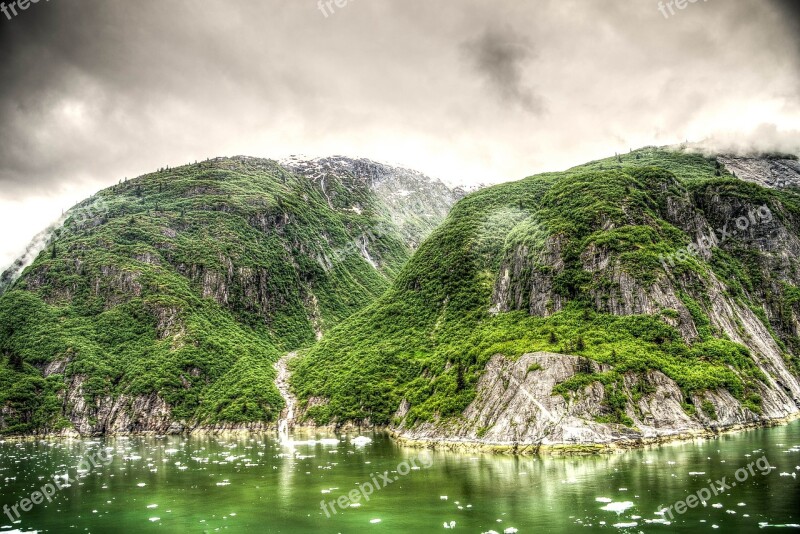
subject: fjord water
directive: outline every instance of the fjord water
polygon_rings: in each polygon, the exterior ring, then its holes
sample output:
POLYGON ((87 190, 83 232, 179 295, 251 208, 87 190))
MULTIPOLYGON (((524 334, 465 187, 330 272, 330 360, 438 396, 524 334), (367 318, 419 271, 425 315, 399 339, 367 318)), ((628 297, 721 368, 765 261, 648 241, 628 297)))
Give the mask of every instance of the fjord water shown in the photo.
POLYGON ((340 440, 306 441, 286 444, 269 435, 111 438, 100 440, 7 441, 0 443, 0 504, 13 505, 60 474, 75 475, 75 467, 92 452, 107 448, 115 456, 109 465, 90 469, 53 499, 33 508, 14 524, 3 514, 0 532, 217 532, 320 533, 418 533, 450 531, 449 526, 460 532, 583 532, 754 532, 773 527, 800 528, 800 421, 788 425, 610 455, 582 457, 521 457, 427 452, 400 447, 384 434, 367 434, 373 441, 359 446, 352 442, 353 436, 339 436, 340 440), (656 512, 721 478, 734 482, 736 470, 764 456, 774 468, 765 475, 757 468, 748 479, 672 520, 656 512), (357 504, 327 517, 320 504, 323 499, 329 502, 374 479, 380 487, 388 481, 374 474, 388 471, 391 482, 357 504), (414 458, 419 469, 406 470, 414 458))

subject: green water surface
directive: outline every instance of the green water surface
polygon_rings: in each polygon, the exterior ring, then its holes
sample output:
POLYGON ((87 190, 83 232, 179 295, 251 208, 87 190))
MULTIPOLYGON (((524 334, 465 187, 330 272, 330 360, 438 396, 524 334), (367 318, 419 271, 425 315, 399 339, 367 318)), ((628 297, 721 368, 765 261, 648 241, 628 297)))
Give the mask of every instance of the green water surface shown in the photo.
POLYGON ((351 442, 356 435, 319 435, 310 437, 341 440, 282 444, 272 435, 113 438, 90 440, 0 441, 0 505, 13 506, 52 480, 54 475, 68 475, 76 480, 18 518, 0 514, 0 532, 120 532, 139 533, 194 532, 339 533, 518 532, 762 532, 773 528, 800 529, 800 421, 789 425, 604 456, 557 458, 538 458, 428 452, 400 447, 383 434, 364 434, 373 441, 360 446, 351 442), (736 471, 764 457, 774 469, 753 468, 746 479, 680 515, 671 518, 659 511, 710 485, 708 479, 736 482, 736 471), (114 456, 109 464, 84 462, 78 477, 77 464, 103 450, 114 456), (331 502, 340 499, 346 507, 333 513, 331 502), (349 500, 348 492, 356 488, 359 502, 349 500), (373 486, 367 501, 357 489, 369 492, 368 482, 373 486))

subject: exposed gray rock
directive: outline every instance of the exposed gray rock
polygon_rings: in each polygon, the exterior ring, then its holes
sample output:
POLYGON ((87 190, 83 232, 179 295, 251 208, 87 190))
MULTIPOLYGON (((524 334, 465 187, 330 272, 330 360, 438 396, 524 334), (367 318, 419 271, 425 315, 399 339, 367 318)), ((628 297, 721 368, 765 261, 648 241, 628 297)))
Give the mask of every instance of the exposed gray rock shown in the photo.
POLYGON ((170 407, 161 397, 154 393, 147 395, 132 396, 124 394, 117 397, 99 397, 89 402, 84 391, 85 376, 74 375, 69 379, 64 396, 64 413, 73 425, 75 430, 81 435, 116 434, 150 432, 163 434, 182 432, 183 424, 173 420, 170 407))
MULTIPOLYGON (((574 376, 585 362, 575 356, 541 352, 523 355, 514 362, 498 354, 491 359, 477 386, 477 396, 458 420, 423 423, 410 428, 400 425, 392 430, 404 441, 444 445, 471 444, 508 447, 519 452, 550 446, 577 446, 586 445, 631 446, 761 424, 768 420, 781 420, 797 413, 797 408, 763 387, 763 415, 757 415, 745 408, 727 391, 708 392, 694 401, 699 406, 705 399, 715 407, 717 419, 712 419, 702 412, 692 417, 683 410, 683 394, 675 382, 659 371, 649 371, 642 377, 632 373, 626 374, 623 381, 628 403, 626 412, 633 421, 632 427, 598 422, 606 390, 600 382, 595 382, 567 398, 551 393, 554 387, 574 376), (635 402, 634 390, 641 380, 649 393, 644 394, 635 402)), ((608 371, 610 367, 591 362, 594 372, 608 371)), ((395 416, 402 419, 409 409, 406 403, 395 416)))
POLYGON ((754 182, 766 187, 783 188, 793 186, 800 187, 800 161, 783 157, 766 158, 762 157, 718 156, 718 160, 729 172, 733 173, 742 180, 754 182))

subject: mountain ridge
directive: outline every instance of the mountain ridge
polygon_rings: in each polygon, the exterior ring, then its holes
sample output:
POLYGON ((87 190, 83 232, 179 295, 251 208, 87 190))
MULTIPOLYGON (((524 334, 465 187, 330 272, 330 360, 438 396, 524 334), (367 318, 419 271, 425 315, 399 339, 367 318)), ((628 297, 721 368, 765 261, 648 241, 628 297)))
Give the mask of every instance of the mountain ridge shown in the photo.
POLYGON ((296 424, 382 426, 407 442, 543 447, 578 443, 633 444, 767 423, 795 416, 800 405, 800 269, 800 195, 794 185, 793 157, 750 158, 705 155, 686 149, 648 147, 556 173, 546 173, 464 194, 422 174, 365 160, 336 157, 286 162, 246 157, 222 158, 150 174, 107 189, 80 204, 42 253, 0 300, 0 433, 77 431, 82 434, 273 428, 287 397, 297 397, 296 424), (284 367, 279 392, 274 365, 284 353, 300 350, 291 361, 290 396, 284 367))
POLYGON ((782 419, 796 414, 800 403, 797 324, 798 191, 770 189, 734 178, 719 159, 684 150, 667 150, 650 147, 555 173, 547 173, 480 191, 456 204, 444 224, 423 244, 387 292, 316 345, 295 365, 295 383, 306 418, 323 424, 351 420, 389 425, 399 437, 409 440, 548 445, 568 443, 570 436, 590 442, 596 434, 609 441, 640 442, 701 429, 724 428, 782 419), (742 223, 748 227, 737 239, 720 239, 700 256, 695 242, 742 223), (556 381, 543 388, 539 373, 551 373, 535 355, 558 353, 546 361, 559 369, 556 381), (566 436, 564 424, 552 427, 539 406, 567 421, 572 433, 566 436), (507 384, 511 376, 535 398, 507 384), (490 368, 505 369, 502 377, 491 378, 490 368), (768 217, 752 219, 760 208, 768 217))
MULTIPOLYGON (((423 239, 426 226, 435 225, 440 212, 409 207, 415 222, 401 229, 392 222, 392 210, 366 182, 353 175, 330 175, 327 189, 269 159, 237 157, 221 158, 147 174, 103 190, 67 213, 62 227, 56 228, 46 248, 0 298, 0 431, 7 433, 72 429, 85 434, 125 431, 172 431, 197 425, 256 426, 274 421, 284 402, 274 384, 274 363, 281 353, 313 343, 323 332, 378 296, 411 254, 414 243, 423 239)), ((430 179, 427 194, 445 205, 454 198, 441 183, 430 179)), ((409 189, 423 186, 416 181, 409 189)))

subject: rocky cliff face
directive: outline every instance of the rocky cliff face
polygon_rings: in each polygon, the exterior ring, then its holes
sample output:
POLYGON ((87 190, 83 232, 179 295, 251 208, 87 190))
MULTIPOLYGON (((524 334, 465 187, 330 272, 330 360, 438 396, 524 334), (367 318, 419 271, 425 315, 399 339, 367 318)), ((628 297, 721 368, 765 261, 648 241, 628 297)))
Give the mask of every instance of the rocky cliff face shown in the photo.
POLYGON ((777 188, 800 187, 800 161, 796 158, 778 155, 769 157, 747 157, 727 155, 718 158, 728 171, 734 174, 740 179, 752 182, 767 187, 777 188))
MULTIPOLYGON (((795 416, 798 411, 797 405, 780 389, 766 385, 758 388, 763 400, 761 413, 757 414, 746 408, 727 391, 710 391, 691 396, 692 404, 706 407, 692 416, 686 412, 684 394, 675 382, 659 371, 625 374, 622 392, 626 399, 625 413, 633 423, 626 425, 603 422, 607 391, 598 380, 568 396, 553 394, 554 388, 585 371, 586 364, 580 357, 550 353, 534 353, 512 360, 498 354, 489 361, 477 387, 477 397, 458 419, 418 424, 411 427, 397 426, 392 431, 403 440, 453 448, 469 448, 474 446, 499 447, 518 452, 538 452, 542 446, 581 450, 581 446, 625 447, 711 434, 726 430, 762 425, 772 420, 779 421, 795 416)), ((592 369, 608 371, 612 368, 589 363, 592 369)), ((407 407, 401 407, 396 416, 403 419, 407 407)))
MULTIPOLYGON (((401 426, 394 430, 405 439, 442 441, 451 445, 466 442, 512 446, 631 443, 640 443, 791 418, 800 411, 800 376, 784 343, 793 343, 798 334, 796 314, 787 315, 785 299, 774 298, 799 285, 797 266, 800 250, 797 215, 780 204, 761 205, 758 198, 730 197, 724 187, 708 187, 692 195, 676 180, 664 185, 678 193, 669 197, 661 214, 664 219, 690 236, 695 243, 708 243, 708 249, 697 248, 698 258, 706 261, 721 250, 733 254, 746 251, 755 258, 751 267, 763 285, 738 292, 718 277, 714 270, 673 272, 677 259, 669 257, 654 280, 633 276, 611 248, 589 244, 579 258, 583 271, 611 283, 589 291, 594 309, 613 315, 657 315, 666 309, 673 311, 669 320, 688 344, 699 341, 698 325, 682 295, 693 295, 705 303, 703 309, 715 334, 747 347, 764 379, 755 385, 760 402, 758 414, 724 389, 690 393, 688 400, 677 384, 661 372, 625 373, 622 385, 625 414, 632 423, 628 426, 603 424, 602 420, 607 391, 599 380, 565 396, 552 394, 556 387, 579 374, 579 357, 541 352, 510 360, 499 354, 492 357, 478 383, 476 398, 456 421, 430 422, 408 428, 401 426), (687 400, 692 407, 705 407, 687 414, 687 400), (769 332, 774 325, 783 335, 769 332)), ((495 313, 523 309, 533 315, 547 316, 561 311, 570 300, 554 291, 554 282, 569 266, 564 262, 561 236, 551 236, 533 255, 526 244, 515 245, 505 257, 494 285, 491 310, 495 313)), ((744 180, 773 188, 800 187, 800 166, 793 159, 719 157, 719 162, 744 180)), ((605 222, 602 231, 613 231, 616 225, 605 222)), ((408 407, 402 407, 395 417, 402 419, 408 407)))

